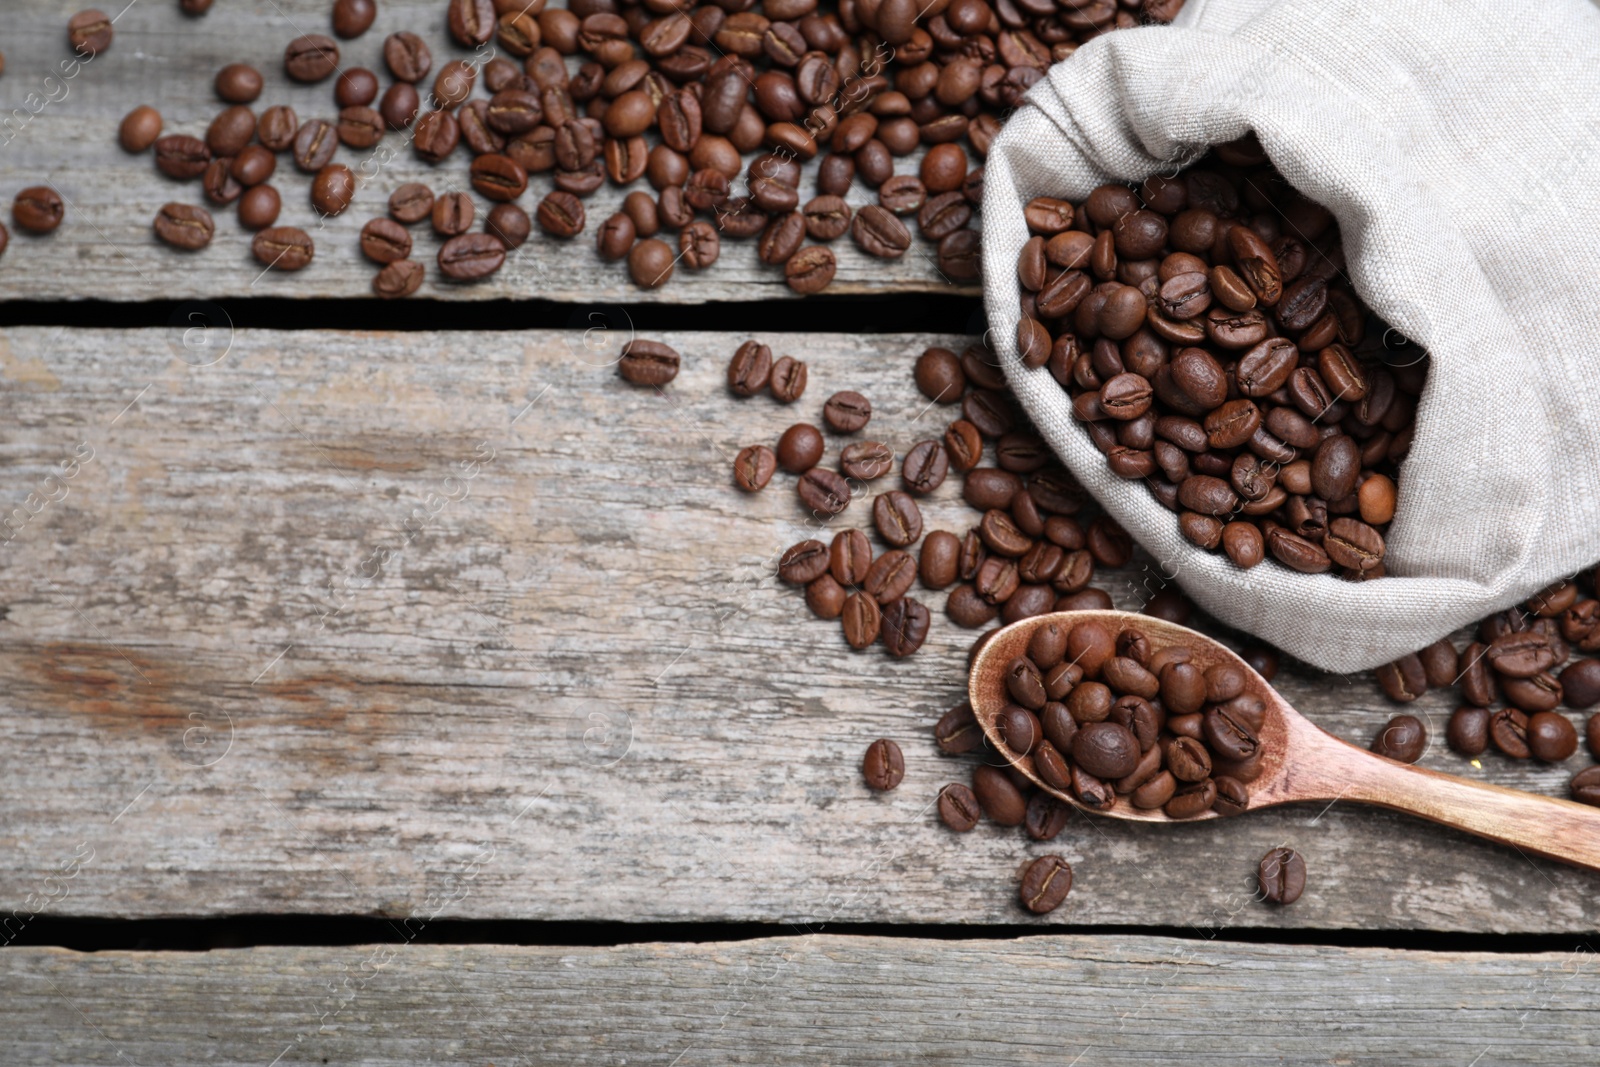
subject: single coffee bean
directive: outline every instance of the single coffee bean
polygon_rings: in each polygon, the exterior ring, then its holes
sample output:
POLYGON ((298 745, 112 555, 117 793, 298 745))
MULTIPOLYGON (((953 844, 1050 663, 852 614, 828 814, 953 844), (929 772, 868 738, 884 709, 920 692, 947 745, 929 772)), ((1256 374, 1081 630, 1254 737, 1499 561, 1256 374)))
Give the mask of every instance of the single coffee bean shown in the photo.
POLYGON ((1455 683, 1457 669, 1458 654, 1448 638, 1444 638, 1419 651, 1417 655, 1422 666, 1427 684, 1433 688, 1444 688, 1455 683))
POLYGON ((959 576, 960 539, 948 531, 932 531, 924 539, 920 554, 919 573, 923 585, 931 589, 942 590, 955 583, 959 576))
POLYGON ((1066 827, 1072 811, 1065 803, 1046 793, 1038 792, 1029 797, 1025 814, 1024 825, 1025 831, 1033 841, 1052 841, 1066 827))
POLYGON ((270 178, 276 171, 276 155, 260 144, 251 144, 243 148, 234 158, 228 169, 230 176, 243 187, 252 187, 260 184, 270 178))
POLYGON ((857 591, 847 598, 841 616, 843 634, 851 647, 858 650, 865 648, 877 640, 882 625, 882 615, 878 601, 864 591, 857 591))
POLYGON ((741 344, 730 361, 727 374, 728 387, 736 396, 753 396, 767 386, 772 369, 772 356, 770 346, 751 340, 741 344))
POLYGON ((903 755, 898 745, 891 739, 879 739, 869 746, 863 759, 862 772, 867 785, 874 790, 885 791, 894 789, 903 780, 905 772, 903 755))
POLYGON ((1570 784, 1570 789, 1573 799, 1581 803, 1600 806, 1600 766, 1587 768, 1575 775, 1570 784))
POLYGON ((769 388, 773 397, 781 403, 793 403, 803 395, 807 380, 807 364, 785 355, 774 362, 769 380, 769 388))
POLYGON ((485 222, 485 231, 500 240, 508 251, 518 248, 526 242, 532 231, 532 220, 526 212, 515 204, 501 203, 495 205, 490 211, 485 222))
POLYGON ((373 290, 378 297, 385 299, 395 299, 411 295, 419 289, 425 273, 422 264, 412 260, 400 260, 387 265, 374 277, 373 290))
POLYGON ((1447 743, 1457 753, 1470 757, 1482 754, 1487 748, 1489 743, 1490 713, 1488 708, 1466 706, 1455 709, 1447 725, 1447 743))
POLYGON ((832 251, 822 246, 807 246, 796 252, 784 265, 786 284, 794 291, 803 295, 819 292, 831 282, 836 272, 836 259, 832 251))
POLYGON ((161 172, 169 177, 180 180, 190 180, 201 176, 211 161, 211 153, 201 139, 185 135, 166 135, 157 139, 154 143, 156 165, 161 172))
POLYGON ((839 583, 848 586, 860 585, 865 581, 873 562, 871 544, 861 530, 845 530, 836 534, 830 546, 829 557, 830 572, 839 583))
POLYGON ((861 441, 846 445, 841 453, 840 469, 848 477, 864 481, 874 480, 886 474, 893 468, 894 452, 887 444, 874 441, 861 441))
POLYGON ((737 455, 734 465, 734 478, 736 486, 746 492, 755 492, 764 488, 770 481, 777 468, 777 458, 772 450, 763 445, 753 445, 745 448, 737 455))
POLYGON ((1019 891, 1020 901, 1033 914, 1046 914, 1060 906, 1070 891, 1072 880, 1072 868, 1061 856, 1042 856, 1032 862, 1024 874, 1019 891))
POLYGON ((984 744, 984 736, 969 703, 964 702, 945 713, 936 724, 934 732, 936 744, 940 751, 948 755, 959 755, 978 750, 984 744))
POLYGON ((981 765, 973 770, 972 783, 973 791, 984 813, 994 822, 1003 826, 1020 826, 1025 818, 1026 803, 1022 793, 1003 771, 987 765, 981 765))
POLYGON ((381 265, 408 258, 412 247, 411 237, 404 227, 391 219, 379 217, 369 220, 363 227, 360 237, 361 250, 367 258, 381 265))
POLYGON ((918 442, 907 454, 902 465, 902 479, 907 490, 919 496, 927 495, 935 490, 944 482, 948 469, 948 459, 942 443, 932 440, 918 442))
POLYGON ((166 203, 155 217, 153 228, 158 238, 176 248, 192 251, 202 248, 210 243, 214 230, 214 223, 211 215, 202 208, 180 203, 166 203))
POLYGON ((777 462, 781 468, 792 473, 801 474, 817 465, 824 453, 824 441, 821 431, 809 424, 799 423, 788 428, 779 439, 776 451, 777 462))
POLYGON ((583 230, 585 223, 585 211, 581 200, 571 193, 559 189, 549 192, 540 203, 535 216, 540 226, 546 233, 559 238, 570 238, 583 230))
POLYGON ((1170 817, 1176 819, 1186 819, 1193 818, 1210 810, 1214 805, 1217 793, 1215 783, 1212 779, 1206 779, 1198 782, 1180 785, 1176 788, 1173 795, 1164 806, 1165 813, 1170 817))
POLYGON ((243 191, 243 187, 233 176, 231 172, 233 160, 228 157, 213 159, 202 176, 201 185, 206 198, 214 204, 227 205, 237 200, 243 191))
POLYGON ((285 73, 295 81, 311 83, 323 80, 338 69, 340 54, 338 46, 332 39, 320 34, 310 34, 293 39, 286 48, 284 56, 285 73))
POLYGON ((297 271, 309 265, 314 255, 314 244, 310 236, 300 229, 292 227, 269 227, 257 233, 252 242, 252 253, 258 262, 270 269, 285 271, 297 271))
POLYGON ((463 192, 448 192, 434 200, 430 213, 430 218, 433 229, 441 236, 452 237, 465 233, 471 226, 475 215, 475 207, 470 197, 463 192))
POLYGON ((906 547, 916 542, 922 531, 922 516, 914 498, 898 489, 878 495, 873 502, 872 512, 875 528, 886 543, 898 547, 906 547))
POLYGON ((355 194, 356 189, 354 173, 343 164, 332 163, 322 167, 317 173, 311 186, 311 199, 313 207, 324 216, 335 216, 347 209, 355 194))
POLYGON ((938 811, 941 821, 948 827, 957 832, 967 832, 975 827, 981 814, 977 799, 970 788, 960 783, 951 783, 942 788, 938 797, 938 811))
POLYGON ((1522 679, 1531 678, 1553 666, 1556 660, 1555 653, 1544 634, 1534 629, 1522 632, 1510 632, 1499 635, 1488 646, 1486 657, 1491 665, 1502 677, 1522 679))
POLYGON ((1586 709, 1600 702, 1600 659, 1584 659, 1573 663, 1560 672, 1559 679, 1563 690, 1566 706, 1576 709, 1586 709))
POLYGON ((909 597, 902 597, 887 603, 882 610, 881 639, 888 653, 897 658, 904 658, 916 652, 925 642, 931 622, 931 614, 923 604, 909 597))
POLYGON ((332 12, 332 23, 335 34, 342 38, 349 39, 358 37, 368 30, 375 19, 377 11, 376 0, 335 0, 332 12))
POLYGON ((672 275, 676 257, 672 249, 665 242, 655 238, 642 240, 628 252, 628 265, 630 276, 635 284, 648 289, 657 288, 669 281, 672 275))
POLYGON ((1530 758, 1531 752, 1527 738, 1528 718, 1522 711, 1514 708, 1504 708, 1493 712, 1490 717, 1489 730, 1490 739, 1498 750, 1508 756, 1518 759, 1530 758))
POLYGON ((1224 775, 1219 775, 1212 780, 1216 790, 1216 797, 1213 803, 1213 810, 1222 815, 1226 816, 1239 814, 1248 809, 1249 804, 1247 787, 1237 779, 1224 775))
POLYGON ((871 418, 871 405, 867 398, 858 393, 847 391, 841 391, 830 397, 825 403, 823 412, 824 418, 830 429, 838 433, 855 433, 864 428, 871 418))
POLYGON ((1543 711, 1529 716, 1526 733, 1528 747, 1533 758, 1547 762, 1559 762, 1568 758, 1576 752, 1578 742, 1577 733, 1570 720, 1557 712, 1543 711))
POLYGON ((1379 685, 1390 699, 1397 702, 1410 702, 1427 690, 1427 678, 1420 659, 1414 654, 1409 654, 1376 669, 1375 674, 1379 685))
POLYGON ((792 546, 783 553, 778 564, 778 576, 791 585, 805 585, 827 572, 829 565, 829 549, 819 541, 809 538, 792 546))
POLYGON ((404 184, 393 192, 388 201, 389 210, 394 219, 404 224, 412 224, 431 217, 435 203, 434 195, 426 185, 413 182, 404 184))
POLYGON ((237 215, 240 225, 248 230, 257 231, 270 226, 276 221, 281 209, 281 199, 275 188, 267 184, 262 184, 245 190, 237 203, 237 215))
POLYGON ((619 372, 623 378, 633 384, 656 386, 664 385, 672 381, 678 374, 681 358, 677 351, 664 343, 636 338, 624 343, 618 363, 619 372))
POLYGON ((915 363, 914 376, 919 391, 930 400, 944 404, 951 404, 959 401, 965 389, 966 382, 959 358, 948 349, 933 347, 925 350, 915 363))
POLYGON ((113 20, 103 12, 91 9, 75 13, 68 21, 68 43, 77 54, 94 57, 109 48, 113 38, 113 20))
POLYGON ((1072 754, 1073 762, 1095 777, 1105 779, 1119 779, 1132 772, 1137 764, 1141 753, 1138 741, 1127 728, 1111 721, 1100 721, 1083 725, 1073 740, 1072 754))
POLYGON ((135 108, 124 117, 119 128, 119 142, 123 149, 131 153, 140 153, 148 149, 160 136, 163 126, 161 114, 154 108, 144 104, 135 108))
POLYGON ((364 68, 351 68, 340 73, 335 83, 335 101, 343 109, 365 108, 377 98, 379 85, 376 75, 371 71, 364 68))
POLYGON ((1410 715, 1401 715, 1393 718, 1377 733, 1370 747, 1372 751, 1380 755, 1406 764, 1415 763, 1427 748, 1426 730, 1420 719, 1410 715))
POLYGON ((297 167, 304 172, 315 174, 330 163, 338 146, 337 131, 332 125, 321 119, 309 119, 299 127, 293 143, 293 157, 297 167))
POLYGON ((811 468, 800 477, 797 490, 802 501, 817 514, 838 515, 847 508, 851 500, 851 490, 843 478, 834 472, 819 468, 811 468))
POLYGON ((1280 847, 1272 849, 1265 854, 1259 864, 1258 883, 1263 900, 1272 904, 1286 905, 1294 903, 1302 895, 1305 885, 1306 869, 1303 857, 1293 849, 1280 847))

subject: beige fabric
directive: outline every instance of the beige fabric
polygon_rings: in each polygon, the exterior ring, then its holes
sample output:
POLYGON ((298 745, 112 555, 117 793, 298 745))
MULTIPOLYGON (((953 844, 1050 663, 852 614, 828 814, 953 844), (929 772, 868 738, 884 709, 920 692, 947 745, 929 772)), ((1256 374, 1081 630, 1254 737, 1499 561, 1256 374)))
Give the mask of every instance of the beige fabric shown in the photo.
POLYGON ((1017 395, 1057 454, 1205 611, 1319 667, 1351 672, 1393 659, 1600 560, 1600 12, 1584 0, 1528 0, 1514 5, 1438 0, 1190 0, 1177 24, 1107 33, 1052 69, 1005 127, 986 162, 984 265, 990 330, 1017 395), (1388 544, 1389 579, 1361 584, 1291 572, 1270 560, 1247 572, 1188 544, 1144 485, 1115 478, 1071 414, 1067 396, 1046 370, 1024 370, 1015 358, 1016 256, 1027 236, 1021 208, 1035 194, 1081 199, 1098 183, 1164 173, 1252 129, 1288 181, 1339 218, 1353 286, 1379 315, 1432 353, 1432 366, 1388 544))

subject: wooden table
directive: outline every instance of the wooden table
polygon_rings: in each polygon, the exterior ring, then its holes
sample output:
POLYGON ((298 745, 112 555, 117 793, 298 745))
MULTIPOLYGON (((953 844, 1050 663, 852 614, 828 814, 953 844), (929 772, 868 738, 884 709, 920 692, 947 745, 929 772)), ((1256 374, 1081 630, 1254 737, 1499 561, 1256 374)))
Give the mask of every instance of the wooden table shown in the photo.
MULTIPOLYGON (((584 329, 478 331, 473 307, 434 303, 440 330, 384 332, 229 327, 262 317, 256 295, 358 297, 368 284, 353 235, 390 186, 381 184, 331 227, 312 270, 259 280, 225 212, 213 248, 189 258, 155 245, 147 219, 177 188, 113 146, 115 120, 137 99, 157 99, 179 129, 203 129, 218 57, 257 59, 277 93, 276 48, 324 5, 284 0, 230 5, 193 24, 146 0, 119 20, 116 44, 0 151, 0 192, 8 197, 46 170, 75 206, 54 238, 14 236, 0 268, 2 313, 38 323, 0 333, 0 495, 13 523, 0 568, 0 902, 7 910, 0 1057, 5 1063, 1084 1062, 1302 1063, 1593 1062, 1598 878, 1392 814, 1346 806, 1270 811, 1216 825, 1162 828, 1077 817, 1047 846, 989 825, 955 836, 930 811, 938 787, 971 771, 933 748, 930 724, 961 695, 969 634, 937 614, 927 646, 908 662, 851 650, 773 575, 773 560, 810 527, 784 476, 756 497, 730 486, 730 459, 853 387, 874 400, 873 433, 903 449, 949 421, 913 389, 908 357, 953 335, 813 332, 829 304, 762 304, 659 337, 685 353, 684 373, 662 392, 623 385, 612 366, 639 300, 746 300, 787 293, 771 270, 729 254, 704 278, 641 295, 580 243, 527 246, 549 274, 424 292, 440 302, 535 295, 565 300, 584 329), (796 407, 729 397, 721 383, 727 356, 750 335, 810 364, 810 389, 796 407), (54 946, 53 929, 102 946, 164 918, 226 927, 253 947, 185 954, 164 943, 85 954, 54 946), (1073 863, 1077 882, 1065 907, 1036 919, 1015 904, 1019 867, 1050 851, 1073 863), (1275 910, 1253 898, 1255 861, 1279 843, 1302 850, 1312 873, 1299 903, 1275 910), (138 328, 97 328, 97 314, 28 300, 208 301, 197 321, 154 304, 138 328), (875 796, 860 781, 860 752, 880 735, 900 740, 909 771, 899 790, 875 796), (368 919, 361 945, 323 936, 327 916, 368 919), (288 944, 264 945, 237 916, 265 916, 288 944)), ((1393 711, 1367 677, 1328 676, 1288 663, 1277 680, 1292 703, 1341 736, 1364 742, 1393 711)), ((0 97, 9 104, 57 57, 68 4, 19 2, 0 97)), ((943 308, 952 291, 924 262, 865 263, 841 246, 842 278, 860 292, 918 291, 943 308)), ((1560 792, 1573 769, 1465 761, 1435 744, 1424 765, 1527 789, 1560 792)), ((1137 607, 1160 579, 1145 557, 1098 580, 1120 606, 1137 607)), ((931 528, 964 530, 975 518, 952 480, 924 508, 931 528)), ((437 3, 393 2, 350 54, 371 63, 381 34, 437 3)), ((1439 735, 1451 703, 1433 693, 1417 705, 1439 735)), ((865 501, 829 526, 867 525, 865 501)), ((407 158, 383 182, 424 173, 407 158)))

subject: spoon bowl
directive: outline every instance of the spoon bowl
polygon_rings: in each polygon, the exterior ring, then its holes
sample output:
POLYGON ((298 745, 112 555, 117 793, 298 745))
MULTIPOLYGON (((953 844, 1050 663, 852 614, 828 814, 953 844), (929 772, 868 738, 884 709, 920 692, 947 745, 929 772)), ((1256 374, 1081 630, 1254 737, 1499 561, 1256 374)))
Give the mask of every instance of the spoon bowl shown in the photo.
POLYGON ((1247 783, 1249 811, 1290 803, 1345 800, 1403 811, 1539 855, 1600 871, 1600 808, 1471 781, 1388 759, 1337 738, 1303 717, 1239 656, 1215 640, 1188 628, 1148 616, 1106 609, 1045 614, 1020 621, 997 631, 974 658, 969 675, 969 699, 978 722, 992 746, 1042 791, 1092 814, 1143 822, 1192 822, 1224 817, 1213 809, 1189 819, 1175 819, 1160 809, 1140 810, 1120 796, 1109 811, 1088 807, 1067 791, 1052 788, 1039 777, 1031 756, 1012 751, 1001 738, 995 720, 1010 700, 1005 680, 1006 666, 1025 653, 1035 629, 1053 620, 1066 629, 1087 622, 1099 623, 1115 635, 1135 628, 1148 638, 1152 652, 1175 645, 1190 649, 1192 662, 1202 669, 1226 662, 1245 672, 1247 691, 1266 706, 1258 736, 1262 744, 1259 775, 1247 783))

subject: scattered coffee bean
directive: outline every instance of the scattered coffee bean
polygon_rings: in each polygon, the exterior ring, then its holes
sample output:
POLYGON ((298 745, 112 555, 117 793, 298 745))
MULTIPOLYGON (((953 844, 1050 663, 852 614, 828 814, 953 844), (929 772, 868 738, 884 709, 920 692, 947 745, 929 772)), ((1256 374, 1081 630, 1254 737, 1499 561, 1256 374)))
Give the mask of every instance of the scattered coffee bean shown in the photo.
POLYGON ((1293 849, 1280 847, 1268 851, 1261 860, 1258 872, 1258 882, 1263 901, 1281 905, 1293 904, 1301 896, 1305 885, 1306 869, 1303 857, 1293 849))
POLYGON ((12 213, 14 223, 21 229, 34 233, 42 234, 52 232, 60 226, 65 214, 64 202, 54 189, 47 186, 37 186, 23 189, 15 197, 12 213))
POLYGON ((678 374, 681 358, 678 352, 669 346, 659 342, 635 338, 624 344, 618 364, 619 372, 626 381, 639 385, 660 386, 671 382, 678 374))
POLYGON ((283 271, 298 271, 309 265, 314 255, 314 244, 310 236, 300 229, 292 227, 270 227, 257 232, 252 243, 252 252, 256 260, 268 268, 283 271))
POLYGON ((941 821, 948 827, 957 832, 968 832, 976 826, 981 814, 977 799, 970 788, 963 784, 953 783, 943 786, 938 797, 938 811, 941 821))
POLYGON ((147 105, 142 105, 135 108, 125 116, 119 128, 119 142, 123 149, 131 153, 141 153, 148 149, 160 136, 163 126, 162 117, 156 109, 147 105))
POLYGON ((1414 763, 1420 758, 1427 746, 1426 730, 1420 719, 1410 715, 1401 715, 1393 718, 1378 732, 1371 745, 1371 751, 1406 764, 1414 763))
POLYGON ((763 445, 752 445, 741 450, 734 462, 734 478, 736 486, 746 492, 755 492, 761 490, 769 483, 777 468, 778 462, 772 450, 763 445))
POLYGON ((862 772, 867 785, 874 790, 885 791, 894 789, 903 780, 905 772, 903 755, 898 745, 890 739, 879 739, 869 746, 863 759, 862 772))
POLYGON ((801 423, 789 427, 779 439, 776 451, 778 465, 783 469, 792 473, 801 474, 816 466, 824 453, 824 441, 821 431, 809 424, 801 423))
POLYGON ((1063 902, 1070 891, 1072 880, 1072 870, 1070 864, 1060 856, 1042 856, 1032 862, 1025 872, 1019 892, 1022 904, 1033 914, 1043 914, 1051 912, 1063 902))
POLYGON ((203 248, 210 243, 214 232, 214 223, 211 215, 202 208, 180 203, 166 203, 160 210, 155 218, 153 227, 157 237, 167 244, 179 249, 191 251, 203 248))

